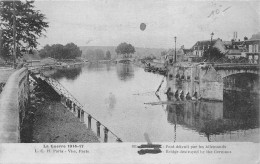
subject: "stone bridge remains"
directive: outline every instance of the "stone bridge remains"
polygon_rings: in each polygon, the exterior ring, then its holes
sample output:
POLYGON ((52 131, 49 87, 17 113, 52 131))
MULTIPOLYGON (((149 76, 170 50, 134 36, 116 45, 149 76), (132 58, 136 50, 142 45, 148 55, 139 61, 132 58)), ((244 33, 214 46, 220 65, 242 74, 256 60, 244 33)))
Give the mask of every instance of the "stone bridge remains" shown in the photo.
POLYGON ((252 64, 231 64, 233 63, 225 64, 203 63, 177 63, 171 66, 168 66, 167 85, 167 90, 173 93, 178 96, 182 95, 185 97, 189 96, 199 98, 213 100, 223 100, 223 89, 232 90, 244 90, 236 86, 242 86, 237 84, 243 84, 244 81, 241 81, 241 79, 250 79, 250 84, 244 83, 251 86, 247 89, 251 92, 257 92, 259 88, 258 82, 259 78, 259 66, 252 64), (239 78, 236 76, 239 75, 239 78))

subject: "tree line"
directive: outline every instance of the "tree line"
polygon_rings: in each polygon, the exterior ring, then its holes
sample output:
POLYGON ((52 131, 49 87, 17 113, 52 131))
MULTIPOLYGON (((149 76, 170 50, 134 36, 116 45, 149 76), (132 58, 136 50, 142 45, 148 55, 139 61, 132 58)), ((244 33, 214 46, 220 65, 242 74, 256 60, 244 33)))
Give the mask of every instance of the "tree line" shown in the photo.
POLYGON ((104 51, 100 49, 94 49, 96 50, 88 49, 84 55, 85 58, 90 61, 106 60, 111 60, 111 55, 110 51, 106 51, 106 53, 104 53, 104 51))
MULTIPOLYGON (((104 51, 102 49, 98 49, 92 50, 93 49, 88 49, 84 55, 82 55, 90 61, 105 60, 111 60, 112 56, 110 51, 106 51, 104 54, 104 51)), ((122 43, 121 43, 116 47, 115 51, 117 55, 124 55, 126 58, 126 56, 130 57, 132 56, 128 54, 133 54, 135 53, 135 49, 132 45, 125 42, 122 43)))
POLYGON ((46 45, 39 51, 39 56, 42 58, 51 57, 57 59, 74 59, 78 57, 81 57, 82 52, 78 46, 73 43, 69 43, 64 46, 60 44, 46 45))

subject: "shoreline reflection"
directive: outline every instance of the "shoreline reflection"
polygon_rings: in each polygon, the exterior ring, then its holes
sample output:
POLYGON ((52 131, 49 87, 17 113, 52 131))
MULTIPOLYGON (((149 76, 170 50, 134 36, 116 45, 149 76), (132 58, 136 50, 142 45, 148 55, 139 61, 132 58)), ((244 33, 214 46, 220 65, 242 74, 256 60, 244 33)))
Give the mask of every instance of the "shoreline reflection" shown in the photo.
POLYGON ((119 79, 123 81, 126 81, 132 79, 134 76, 134 69, 132 64, 124 63, 118 63, 116 66, 117 74, 119 79))
POLYGON ((224 92, 224 100, 226 100, 222 102, 202 101, 187 101, 183 102, 179 101, 174 101, 174 103, 168 104, 166 108, 167 114, 167 119, 168 123, 173 124, 176 129, 176 125, 180 125, 186 128, 191 129, 206 137, 207 137, 208 141, 212 141, 211 136, 216 135, 229 134, 236 131, 246 131, 251 129, 255 129, 259 128, 259 118, 258 120, 259 112, 258 107, 259 103, 257 98, 251 98, 255 96, 241 96, 245 93, 238 93, 224 92), (236 99, 232 99, 235 95, 236 99), (243 98, 242 100, 237 97, 243 98))
POLYGON ((65 68, 55 70, 55 72, 50 76, 53 78, 58 80, 62 78, 65 78, 69 80, 74 80, 81 74, 82 70, 81 66, 77 66, 73 67, 65 68))

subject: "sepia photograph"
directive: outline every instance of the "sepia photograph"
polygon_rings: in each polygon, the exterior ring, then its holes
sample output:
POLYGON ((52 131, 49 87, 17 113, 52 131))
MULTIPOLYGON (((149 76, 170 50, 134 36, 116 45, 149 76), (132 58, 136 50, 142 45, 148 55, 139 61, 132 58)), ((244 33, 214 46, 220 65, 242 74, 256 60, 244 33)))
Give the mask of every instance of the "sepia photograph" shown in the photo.
MULTIPOLYGON (((243 148, 251 154, 244 155, 255 163, 259 162, 259 149, 249 149, 259 145, 260 138, 259 123, 259 97, 260 15, 260 1, 246 1, 192 0, 188 1, 174 0, 37 0, 1 0, 0 5, 0 163, 16 163, 15 158, 4 156, 15 149, 18 161, 19 152, 36 155, 35 160, 44 158, 40 154, 48 158, 52 153, 62 159, 69 155, 95 154, 95 159, 101 158, 99 150, 109 153, 126 148, 127 153, 119 158, 131 158, 132 150, 136 156, 149 157, 157 157, 178 154, 178 159, 186 154, 199 154, 200 159, 205 154, 228 154, 233 157, 239 157, 238 149, 243 148), (107 146, 106 150, 100 149, 107 146)), ((120 161, 124 163, 146 163, 145 161, 120 161)), ((100 159, 92 163, 106 163, 100 159)))

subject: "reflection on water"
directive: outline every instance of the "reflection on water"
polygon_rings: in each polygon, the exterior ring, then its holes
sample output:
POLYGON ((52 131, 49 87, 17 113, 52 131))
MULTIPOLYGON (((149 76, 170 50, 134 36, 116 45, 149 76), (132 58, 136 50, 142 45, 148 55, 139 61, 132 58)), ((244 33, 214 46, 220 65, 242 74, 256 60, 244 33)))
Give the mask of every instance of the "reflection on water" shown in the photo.
MULTIPOLYGON (((196 142, 219 141, 227 141, 231 142, 238 141, 250 141, 259 142, 258 138, 259 134, 259 96, 256 95, 236 92, 225 92, 223 102, 201 101, 183 101, 175 98, 173 94, 168 101, 167 97, 162 90, 166 87, 166 81, 156 96, 154 93, 162 81, 162 76, 146 72, 142 69, 131 64, 122 64, 90 63, 80 68, 61 70, 56 72, 54 77, 59 80, 62 85, 67 88, 92 115, 118 135, 123 141, 130 142, 146 142, 144 138, 144 133, 148 134, 152 142, 196 142), (158 105, 148 105, 144 103, 155 102, 158 105), (159 102, 167 102, 166 104, 159 102)), ((181 87, 181 83, 176 85, 181 87)))
MULTIPOLYGON (((256 95, 250 95, 245 96, 245 93, 233 92, 224 92, 224 102, 190 101, 180 102, 182 101, 169 101, 173 103, 167 105, 167 110, 168 116, 167 118, 168 122, 174 125, 178 124, 190 129, 194 130, 208 138, 208 141, 212 141, 209 136, 216 135, 227 134, 240 130, 246 130, 259 128, 259 108, 258 110, 259 103, 256 95)), ((223 140, 219 139, 219 141, 225 141, 225 139, 223 140)), ((242 134, 235 134, 240 136, 242 134)))
POLYGON ((118 63, 116 67, 117 71, 117 74, 120 80, 126 81, 132 79, 134 76, 134 70, 132 64, 130 64, 118 63))
POLYGON ((106 104, 108 104, 108 109, 110 110, 114 109, 114 108, 116 104, 116 99, 115 95, 110 92, 108 98, 104 101, 106 101, 106 104))
POLYGON ((57 69, 51 76, 52 78, 57 79, 65 78, 70 80, 74 80, 79 76, 82 71, 82 68, 79 66, 75 67, 71 67, 69 68, 57 69))
POLYGON ((108 72, 109 70, 110 72, 111 66, 115 65, 111 63, 104 63, 94 62, 90 62, 92 63, 88 63, 87 65, 84 66, 86 67, 82 68, 88 71, 95 71, 93 72, 98 71, 103 71, 105 68, 108 72))

